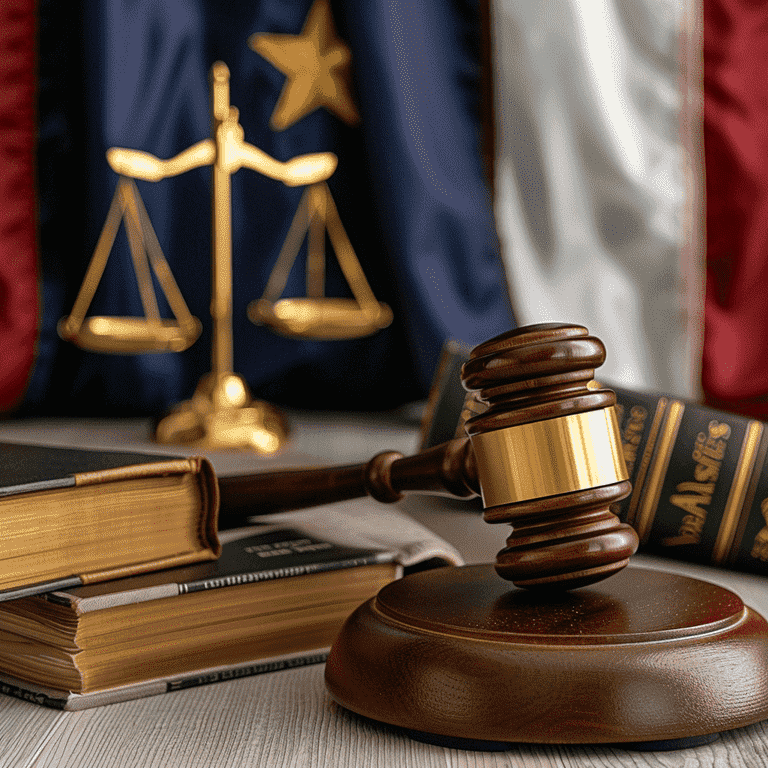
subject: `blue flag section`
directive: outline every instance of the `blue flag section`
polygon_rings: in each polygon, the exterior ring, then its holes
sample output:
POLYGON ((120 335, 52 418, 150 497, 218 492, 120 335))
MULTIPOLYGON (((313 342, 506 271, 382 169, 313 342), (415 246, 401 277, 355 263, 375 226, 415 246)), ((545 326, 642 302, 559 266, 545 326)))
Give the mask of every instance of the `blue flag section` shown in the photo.
MULTIPOLYGON (((393 0, 331 2, 335 30, 351 51, 351 100, 335 109, 333 87, 325 82, 325 98, 281 121, 273 119, 288 77, 267 47, 254 45, 254 35, 267 36, 277 47, 309 31, 315 0, 219 3, 212 0, 90 0, 79 4, 40 0, 40 177, 42 328, 24 410, 38 413, 157 414, 191 395, 200 377, 211 368, 211 168, 203 167, 156 182, 136 182, 169 266, 191 311, 203 324, 202 336, 185 352, 128 356, 86 352, 57 338, 56 323, 70 312, 109 208, 117 179, 104 158, 109 147, 125 147, 168 159, 211 135, 209 71, 215 60, 230 67, 230 97, 247 141, 282 162, 302 154, 331 151, 338 156, 338 168, 328 183, 342 222, 376 298, 392 306, 393 325, 363 339, 323 341, 287 338, 248 320, 246 307, 263 293, 304 191, 243 168, 232 175, 233 309, 234 370, 244 376, 256 397, 278 404, 315 408, 384 409, 425 396, 443 343, 448 337, 474 344, 514 326, 480 154, 480 21, 476 2, 393 0)), ((121 227, 90 309, 92 315, 139 316, 143 309, 125 233, 121 227)), ((327 249, 326 295, 352 295, 331 250, 327 249)), ((306 276, 301 254, 291 272, 284 296, 304 296, 306 276)))

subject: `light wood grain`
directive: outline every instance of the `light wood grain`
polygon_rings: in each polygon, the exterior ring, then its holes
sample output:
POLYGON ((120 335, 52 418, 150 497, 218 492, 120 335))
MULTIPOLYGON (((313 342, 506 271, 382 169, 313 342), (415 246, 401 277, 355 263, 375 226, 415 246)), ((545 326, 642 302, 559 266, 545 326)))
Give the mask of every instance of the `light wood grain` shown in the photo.
POLYGON ((765 723, 725 734, 714 744, 672 752, 642 752, 610 747, 516 746, 505 752, 489 753, 448 749, 413 741, 399 732, 348 714, 328 699, 323 684, 320 666, 288 671, 74 713, 55 712, 12 699, 0 701, 0 766, 19 768, 59 768, 63 766, 111 766, 115 768, 206 768, 210 766, 266 766, 278 768, 335 768, 342 766, 445 768, 727 768, 734 766, 758 768, 768 765, 768 730, 765 723))

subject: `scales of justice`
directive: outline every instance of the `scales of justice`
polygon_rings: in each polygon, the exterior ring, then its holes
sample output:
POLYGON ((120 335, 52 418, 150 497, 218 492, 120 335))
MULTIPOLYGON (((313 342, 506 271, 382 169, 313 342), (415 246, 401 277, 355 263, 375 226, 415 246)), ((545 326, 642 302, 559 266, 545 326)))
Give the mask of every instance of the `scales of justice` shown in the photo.
POLYGON ((154 436, 159 443, 185 443, 207 448, 245 447, 267 454, 276 452, 287 441, 287 426, 281 411, 266 403, 253 400, 245 379, 233 371, 232 292, 231 175, 245 167, 294 187, 307 185, 262 297, 248 305, 248 316, 255 324, 264 324, 285 336, 319 339, 355 338, 369 335, 391 324, 392 310, 375 298, 349 241, 326 182, 336 169, 337 158, 330 152, 301 155, 282 163, 245 141, 238 110, 230 104, 228 67, 219 61, 211 69, 213 135, 164 160, 142 151, 113 148, 106 153, 110 167, 120 175, 110 209, 71 313, 59 322, 60 337, 90 351, 117 354, 184 351, 198 340, 202 323, 191 315, 165 259, 134 179, 156 182, 203 166, 212 166, 212 265, 211 312, 213 327, 210 372, 201 379, 191 400, 180 403, 159 422, 154 436), (145 317, 86 316, 123 219, 145 317), (324 296, 326 232, 354 298, 335 298, 324 296), (306 297, 280 298, 305 235, 307 239, 306 297), (174 319, 161 318, 150 268, 167 301, 174 319))

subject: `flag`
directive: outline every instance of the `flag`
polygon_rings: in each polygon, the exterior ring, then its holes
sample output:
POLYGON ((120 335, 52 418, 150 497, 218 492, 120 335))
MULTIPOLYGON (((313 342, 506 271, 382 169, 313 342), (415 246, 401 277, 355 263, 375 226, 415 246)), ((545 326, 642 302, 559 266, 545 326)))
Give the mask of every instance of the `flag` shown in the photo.
MULTIPOLYGON (((247 142, 282 162, 306 153, 335 152, 340 163, 328 183, 343 224, 376 298, 393 307, 392 326, 362 339, 325 341, 285 338, 249 321, 246 307, 263 293, 303 191, 244 168, 232 175, 233 301, 234 370, 245 377, 256 396, 278 404, 331 408, 386 408, 425 396, 443 342, 452 337, 473 344, 514 326, 480 155, 478 9, 473 2, 334 2, 330 7, 334 28, 351 52, 350 92, 357 117, 324 102, 282 125, 272 119, 289 77, 251 44, 255 35, 301 37, 317 0, 217 3, 210 0, 62 3, 40 0, 38 194, 40 217, 40 322, 21 410, 40 413, 158 414, 188 396, 211 366, 211 168, 203 167, 157 182, 138 181, 138 189, 168 263, 191 312, 203 322, 202 336, 181 354, 98 355, 60 340, 56 323, 71 310, 107 213, 117 180, 104 155, 111 146, 140 150, 166 160, 211 135, 209 72, 214 61, 224 61, 230 69, 230 97, 247 142)), ((93 315, 138 316, 143 311, 126 237, 119 232, 89 311, 93 315)), ((349 295, 349 288, 333 258, 328 258, 327 295, 349 295)), ((305 277, 297 263, 285 295, 302 295, 305 277)), ((160 313, 170 313, 160 294, 160 313)))

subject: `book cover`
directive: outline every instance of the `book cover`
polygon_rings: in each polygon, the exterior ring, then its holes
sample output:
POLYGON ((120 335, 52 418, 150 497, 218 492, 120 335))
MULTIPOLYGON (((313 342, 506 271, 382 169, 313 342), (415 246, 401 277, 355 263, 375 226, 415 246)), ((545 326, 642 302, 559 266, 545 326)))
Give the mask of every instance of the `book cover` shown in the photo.
POLYGON ((310 651, 283 655, 230 666, 219 666, 196 670, 190 673, 164 678, 157 678, 137 683, 81 694, 28 682, 13 676, 0 672, 0 693, 49 708, 70 711, 78 711, 206 685, 306 666, 325 663, 330 651, 330 646, 310 651))
POLYGON ((36 601, 41 601, 71 606, 78 614, 203 591, 337 570, 347 569, 380 563, 398 563, 399 553, 395 550, 383 550, 342 545, 313 536, 294 528, 280 528, 233 539, 225 544, 217 560, 188 566, 164 570, 111 581, 60 589, 37 596, 36 601))

